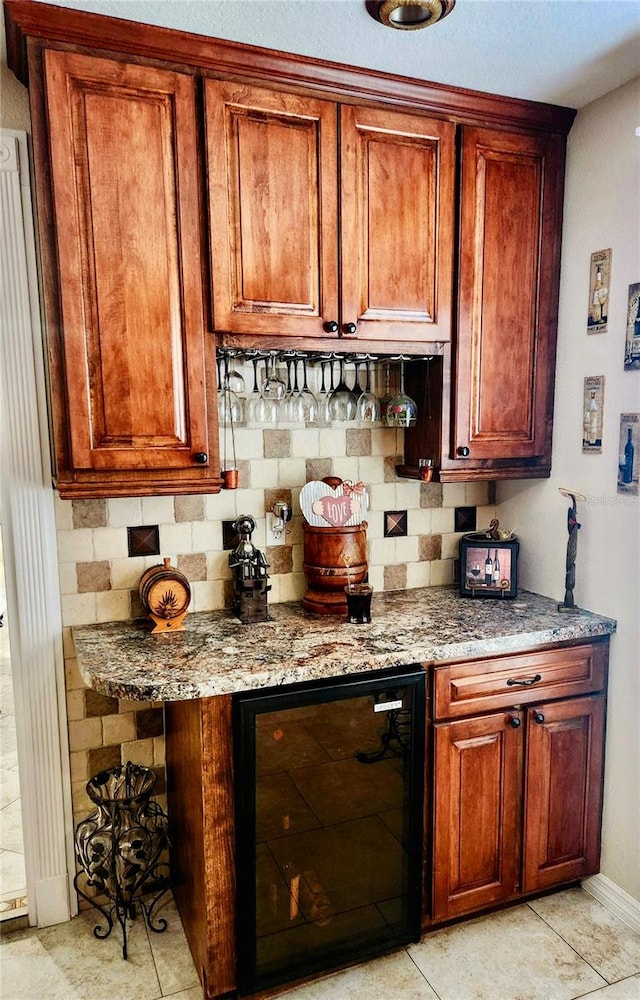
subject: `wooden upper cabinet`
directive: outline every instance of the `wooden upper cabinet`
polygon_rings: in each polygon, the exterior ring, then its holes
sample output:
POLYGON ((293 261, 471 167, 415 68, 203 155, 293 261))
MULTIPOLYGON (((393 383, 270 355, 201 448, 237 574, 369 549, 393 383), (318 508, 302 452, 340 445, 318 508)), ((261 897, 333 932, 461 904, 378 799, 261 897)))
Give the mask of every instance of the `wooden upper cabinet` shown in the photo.
POLYGON ((468 448, 469 466, 477 459, 544 459, 550 464, 564 152, 564 137, 549 135, 524 135, 488 129, 467 127, 463 129, 461 164, 461 201, 458 320, 451 458, 459 460, 468 448))
POLYGON ((341 324, 356 323, 358 337, 369 340, 444 341, 450 339, 455 197, 455 124, 393 111, 344 106, 340 108, 341 134, 341 324))
POLYGON ((57 483, 62 495, 113 495, 162 491, 183 492, 190 482, 210 490, 217 459, 215 414, 208 411, 206 395, 206 357, 200 244, 201 238, 194 80, 186 75, 63 51, 48 50, 43 53, 60 307, 60 336, 52 345, 53 365, 64 388, 55 395, 57 407, 63 407, 68 439, 59 450, 57 483))
POLYGON ((215 330, 246 334, 271 334, 298 337, 325 337, 324 322, 337 319, 337 136, 335 103, 233 83, 205 80, 210 235, 213 282, 213 309, 215 330))
POLYGON ((205 81, 210 229, 213 282, 213 315, 216 330, 238 334, 399 341, 447 340, 450 336, 454 214, 455 125, 401 112, 360 108, 233 83, 205 81), (338 286, 338 261, 342 277, 338 286))

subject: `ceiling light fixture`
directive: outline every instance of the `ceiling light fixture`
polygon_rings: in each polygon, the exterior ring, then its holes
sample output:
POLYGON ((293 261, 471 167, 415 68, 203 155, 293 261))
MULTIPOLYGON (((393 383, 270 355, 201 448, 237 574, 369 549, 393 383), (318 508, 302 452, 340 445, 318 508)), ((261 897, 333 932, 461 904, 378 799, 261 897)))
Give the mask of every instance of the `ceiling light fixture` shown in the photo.
POLYGON ((426 27, 433 24, 447 16, 455 5, 455 0, 366 0, 365 6, 369 14, 376 20, 384 25, 401 30, 414 30, 426 27))

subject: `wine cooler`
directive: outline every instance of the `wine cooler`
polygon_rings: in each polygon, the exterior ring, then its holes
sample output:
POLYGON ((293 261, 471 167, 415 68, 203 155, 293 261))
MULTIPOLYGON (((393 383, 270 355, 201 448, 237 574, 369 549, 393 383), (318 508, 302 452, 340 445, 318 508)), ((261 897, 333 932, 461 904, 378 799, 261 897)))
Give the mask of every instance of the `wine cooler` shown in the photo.
POLYGON ((236 695, 234 701, 236 816, 237 843, 238 991, 243 995, 365 958, 418 939, 420 931, 425 695, 424 671, 414 667, 351 677, 236 695))

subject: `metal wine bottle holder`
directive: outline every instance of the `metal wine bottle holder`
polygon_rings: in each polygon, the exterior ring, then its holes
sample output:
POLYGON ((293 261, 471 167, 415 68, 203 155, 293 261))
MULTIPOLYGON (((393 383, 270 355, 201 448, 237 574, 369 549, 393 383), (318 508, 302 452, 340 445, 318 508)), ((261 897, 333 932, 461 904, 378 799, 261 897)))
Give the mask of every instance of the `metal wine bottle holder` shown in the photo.
POLYGON ((150 799, 156 780, 156 773, 149 768, 129 763, 100 772, 90 779, 86 787, 89 796, 96 806, 96 811, 77 825, 75 833, 76 858, 80 869, 73 880, 76 891, 103 915, 107 923, 106 929, 99 922, 94 929, 94 935, 101 940, 108 937, 114 926, 114 917, 120 925, 123 935, 123 958, 127 959, 127 920, 136 918, 136 906, 140 907, 150 930, 160 934, 167 928, 167 921, 161 917, 154 922, 154 912, 161 898, 169 888, 168 865, 161 857, 168 847, 167 816, 156 802, 150 799), (79 886, 80 880, 98 896, 106 896, 109 903, 102 905, 79 886))

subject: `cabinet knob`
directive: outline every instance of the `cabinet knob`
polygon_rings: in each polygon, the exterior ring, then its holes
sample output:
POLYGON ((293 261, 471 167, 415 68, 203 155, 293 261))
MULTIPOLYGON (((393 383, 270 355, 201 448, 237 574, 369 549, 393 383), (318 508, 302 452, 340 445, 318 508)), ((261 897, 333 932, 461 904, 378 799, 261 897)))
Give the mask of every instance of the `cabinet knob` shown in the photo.
POLYGON ((510 718, 509 723, 512 728, 515 729, 519 728, 521 725, 521 720, 519 716, 515 716, 510 718))
POLYGON ((469 447, 465 446, 461 446, 457 448, 457 457, 468 457, 470 453, 469 447))
POLYGON ((536 712, 534 715, 534 720, 537 724, 541 724, 545 722, 545 717, 543 713, 541 712, 536 712))
POLYGON ((328 321, 324 323, 324 327, 325 332, 334 334, 338 332, 339 327, 337 321, 333 320, 332 321, 328 321))
POLYGON ((208 460, 208 453, 200 451, 195 453, 193 457, 194 457, 194 461, 198 464, 202 465, 207 464, 208 460))
POLYGON ((357 327, 355 323, 347 323, 343 324, 342 331, 344 336, 354 336, 357 331, 357 327))

